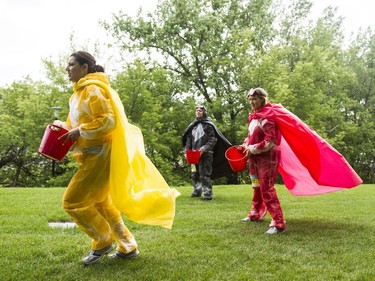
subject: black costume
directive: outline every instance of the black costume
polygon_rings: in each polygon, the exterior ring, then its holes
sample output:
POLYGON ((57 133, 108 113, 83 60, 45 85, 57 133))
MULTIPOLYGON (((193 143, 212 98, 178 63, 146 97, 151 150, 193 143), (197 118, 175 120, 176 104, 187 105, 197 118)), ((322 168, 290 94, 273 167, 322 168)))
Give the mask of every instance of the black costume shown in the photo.
POLYGON ((225 176, 233 172, 232 171, 226 158, 225 157, 225 151, 232 145, 218 129, 210 117, 205 117, 201 119, 198 118, 189 125, 182 136, 182 142, 185 149, 194 149, 203 151, 199 162, 196 166, 196 171, 192 171, 192 176, 194 188, 192 195, 193 197, 200 196, 203 190, 204 199, 208 200, 212 199, 212 187, 211 178, 213 179, 225 176))

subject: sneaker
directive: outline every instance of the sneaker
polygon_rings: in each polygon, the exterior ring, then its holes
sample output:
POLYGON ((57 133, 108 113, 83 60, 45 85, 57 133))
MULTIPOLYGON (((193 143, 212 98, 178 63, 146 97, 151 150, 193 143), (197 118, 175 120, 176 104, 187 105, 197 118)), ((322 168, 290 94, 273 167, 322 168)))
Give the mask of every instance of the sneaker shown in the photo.
POLYGON ((88 256, 87 256, 81 261, 86 265, 87 265, 95 263, 101 259, 105 254, 107 254, 113 250, 113 246, 111 243, 110 245, 100 250, 91 250, 88 256))
POLYGON ((270 235, 280 234, 284 232, 284 229, 278 228, 274 226, 271 227, 264 233, 270 235))
POLYGON ((251 218, 247 216, 247 217, 244 218, 239 221, 241 222, 245 222, 243 223, 250 222, 261 222, 264 220, 260 219, 261 220, 251 218))
POLYGON ((125 253, 127 254, 117 251, 116 253, 109 255, 109 258, 114 259, 130 259, 135 257, 139 255, 139 251, 136 249, 128 253, 125 253))
POLYGON ((201 197, 201 194, 193 193, 192 192, 191 197, 201 197))
POLYGON ((208 201, 212 200, 214 198, 210 197, 204 197, 203 200, 208 201))
MULTIPOLYGON (((276 222, 272 219, 269 225, 269 227, 275 226, 276 222)), ((284 219, 284 224, 286 224, 286 222, 284 219)))
POLYGON ((246 222, 244 223, 249 222, 251 221, 251 218, 250 217, 246 217, 242 219, 241 218, 240 222, 246 222))

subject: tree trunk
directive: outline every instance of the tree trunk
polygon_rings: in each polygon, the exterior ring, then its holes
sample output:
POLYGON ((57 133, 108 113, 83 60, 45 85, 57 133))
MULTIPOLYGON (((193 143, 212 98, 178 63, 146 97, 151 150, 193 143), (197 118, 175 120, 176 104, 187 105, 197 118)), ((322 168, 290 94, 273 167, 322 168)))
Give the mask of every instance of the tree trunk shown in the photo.
POLYGON ((18 180, 21 172, 22 166, 23 165, 17 165, 17 168, 16 173, 13 179, 12 186, 14 186, 14 187, 18 185, 18 180))

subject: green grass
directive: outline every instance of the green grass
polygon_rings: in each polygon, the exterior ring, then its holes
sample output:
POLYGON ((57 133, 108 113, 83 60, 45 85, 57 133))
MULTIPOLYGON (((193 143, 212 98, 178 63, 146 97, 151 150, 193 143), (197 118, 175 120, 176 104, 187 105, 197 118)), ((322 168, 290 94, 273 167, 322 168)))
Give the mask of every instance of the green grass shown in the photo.
POLYGON ((250 186, 214 186, 214 200, 207 202, 197 198, 190 198, 191 187, 177 188, 183 194, 178 198, 175 222, 172 230, 136 224, 125 219, 126 224, 134 235, 139 245, 140 256, 133 260, 123 261, 112 261, 105 257, 99 263, 86 267, 81 264, 81 260, 90 250, 90 240, 80 229, 53 229, 48 226, 48 221, 69 221, 69 217, 60 206, 64 188, 38 188, 26 189, 4 188, 0 189, 0 250, 0 280, 173 280, 375 280, 375 234, 375 185, 362 185, 356 188, 313 197, 294 197, 282 186, 276 186, 287 223, 287 230, 284 234, 276 236, 265 235, 270 219, 268 214, 264 222, 243 224, 238 221, 247 214, 252 194, 250 186))

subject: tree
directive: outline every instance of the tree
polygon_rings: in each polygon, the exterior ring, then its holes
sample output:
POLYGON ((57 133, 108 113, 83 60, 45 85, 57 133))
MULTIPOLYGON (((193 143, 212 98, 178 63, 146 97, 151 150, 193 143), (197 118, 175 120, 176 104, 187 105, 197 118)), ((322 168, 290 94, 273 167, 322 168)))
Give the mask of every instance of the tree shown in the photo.
POLYGON ((197 100, 204 100, 218 123, 224 126, 223 131, 228 133, 231 140, 237 141, 236 133, 238 128, 233 123, 231 127, 224 125, 226 119, 233 121, 243 108, 241 96, 244 90, 240 88, 238 80, 242 75, 242 71, 249 59, 249 54, 264 50, 271 38, 271 33, 273 16, 269 12, 271 1, 258 1, 226 0, 222 1, 200 0, 187 1, 183 0, 168 0, 160 3, 155 13, 144 18, 140 16, 134 20, 129 16, 122 14, 116 16, 112 25, 105 24, 106 29, 110 30, 122 49, 134 51, 145 51, 153 55, 159 55, 162 67, 172 72, 176 81, 180 81, 180 92, 197 100))
POLYGON ((348 97, 351 105, 344 112, 346 122, 351 122, 355 127, 351 134, 345 135, 344 142, 348 144, 346 149, 358 170, 362 178, 367 182, 374 182, 375 180, 375 96, 375 36, 370 29, 358 34, 357 38, 353 40, 347 53, 347 67, 352 70, 355 80, 348 88, 348 97))
POLYGON ((175 185, 180 185, 187 182, 189 173, 186 173, 187 166, 183 158, 183 148, 181 142, 181 134, 185 128, 184 124, 181 120, 191 120, 190 110, 194 109, 193 101, 185 103, 175 98, 176 91, 175 85, 169 72, 153 64, 151 65, 136 59, 133 64, 129 64, 126 68, 113 79, 112 86, 117 90, 124 105, 125 111, 130 122, 141 128, 144 138, 146 153, 151 160, 170 184, 175 185))
MULTIPOLYGON (((52 59, 45 59, 44 61, 47 72, 47 77, 51 79, 51 84, 33 81, 29 78, 14 83, 10 86, 6 88, 0 89, 1 100, 0 105, 0 134, 1 138, 0 143, 0 167, 1 171, 0 180, 0 185, 11 186, 44 186, 48 185, 48 181, 52 176, 52 160, 47 159, 38 154, 38 149, 47 124, 52 123, 55 118, 52 107, 56 106, 61 107, 60 117, 65 118, 69 110, 68 101, 71 89, 68 90, 68 80, 63 78, 63 72, 65 75, 65 63, 60 59, 59 63, 53 62, 52 59)), ((56 169, 60 173, 65 171, 55 165, 56 169)))
POLYGON ((8 89, 1 89, 0 119, 2 120, 0 124, 1 140, 0 145, 1 149, 0 160, 0 167, 1 171, 0 181, 2 185, 11 186, 33 186, 34 184, 41 185, 45 176, 41 169, 46 162, 37 152, 48 118, 52 116, 52 110, 48 104, 48 98, 45 91, 46 87, 40 83, 27 79, 22 82, 14 82, 8 89))
POLYGON ((348 90, 357 78, 345 62, 345 53, 343 49, 343 35, 341 31, 342 17, 336 17, 336 8, 328 7, 316 24, 306 21, 312 5, 310 1, 304 0, 282 1, 251 1, 229 0, 225 1, 203 0, 167 0, 160 2, 154 14, 149 14, 145 18, 140 14, 134 19, 124 14, 117 15, 112 24, 104 23, 105 28, 112 32, 121 49, 136 52, 145 52, 151 56, 159 55, 158 63, 165 69, 170 70, 174 81, 179 81, 179 89, 182 101, 187 95, 197 101, 202 100, 210 108, 213 116, 223 131, 233 143, 240 143, 246 133, 246 102, 242 94, 247 89, 258 86, 266 88, 270 93, 272 102, 281 102, 324 137, 353 163, 357 163, 347 149, 348 145, 344 142, 353 132, 358 133, 356 123, 347 118, 345 111, 352 112, 348 90))
MULTIPOLYGON (((345 49, 341 29, 342 19, 334 8, 328 7, 317 22, 306 21, 310 12, 311 2, 307 0, 165 0, 160 2, 155 12, 144 17, 139 13, 135 20, 124 14, 115 15, 113 23, 103 23, 104 27, 112 32, 123 55, 128 50, 138 58, 124 65, 123 69, 112 76, 112 85, 119 93, 130 122, 142 128, 147 154, 171 185, 186 184, 189 175, 182 151, 181 136, 187 126, 194 118, 194 108, 197 103, 206 105, 210 115, 221 130, 233 144, 241 143, 247 132, 246 120, 250 109, 244 95, 245 90, 259 86, 269 91, 271 102, 280 103, 297 115, 343 154, 365 182, 374 182, 375 152, 375 92, 375 40, 371 30, 362 31, 345 49)), ((68 112, 68 100, 72 90, 70 84, 65 77, 65 62, 70 52, 56 60, 44 59, 49 83, 34 82, 29 79, 13 83, 10 87, 0 89, 0 181, 2 185, 66 185, 75 169, 74 161, 68 160, 59 167, 62 174, 52 178, 50 171, 51 162, 36 153, 46 123, 53 121, 51 106, 63 107, 60 115, 63 120, 68 112)), ((101 57, 99 48, 95 48, 95 57, 101 57)), ((77 49, 71 41, 72 51, 77 49)))

